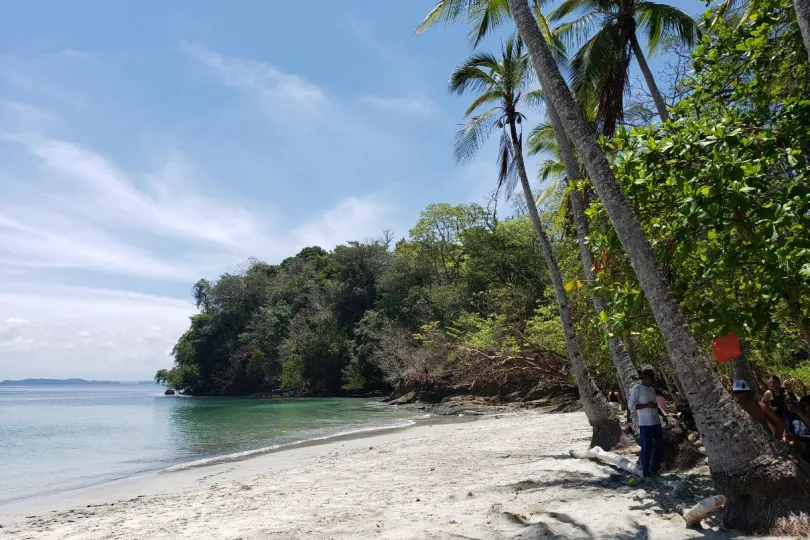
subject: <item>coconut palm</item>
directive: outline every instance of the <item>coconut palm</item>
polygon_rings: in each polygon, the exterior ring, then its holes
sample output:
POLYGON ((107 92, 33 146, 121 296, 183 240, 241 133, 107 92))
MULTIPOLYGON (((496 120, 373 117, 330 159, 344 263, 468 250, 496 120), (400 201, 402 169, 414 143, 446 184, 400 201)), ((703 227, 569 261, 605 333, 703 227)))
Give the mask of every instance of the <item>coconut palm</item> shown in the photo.
POLYGON ((566 347, 576 378, 582 404, 593 430, 591 444, 611 448, 619 442, 621 433, 618 423, 612 414, 607 401, 594 382, 586 365, 575 330, 572 307, 568 302, 561 273, 549 239, 540 220, 523 159, 523 140, 522 127, 525 117, 520 110, 523 102, 538 98, 536 93, 526 92, 531 70, 520 40, 511 38, 504 44, 500 58, 488 53, 475 53, 450 76, 449 92, 461 95, 467 92, 475 92, 476 96, 464 115, 469 119, 456 136, 454 150, 456 160, 463 163, 471 159, 494 131, 500 131, 500 142, 498 156, 498 187, 510 195, 518 181, 521 185, 542 254, 550 275, 563 327, 566 347))
MULTIPOLYGON (((418 34, 440 21, 453 22, 463 18, 469 23, 472 29, 471 36, 474 46, 488 32, 510 18, 508 2, 501 0, 438 0, 436 7, 431 11, 417 29, 418 34)), ((546 102, 546 108, 555 141, 568 178, 573 180, 580 178, 580 168, 556 110, 546 102)), ((616 370, 625 397, 638 378, 631 358, 621 341, 614 339, 609 339, 610 356, 616 370)), ((573 201, 572 206, 576 228, 578 245, 584 268, 589 269, 593 267, 593 256, 587 243, 589 232, 583 204, 573 201)), ((540 0, 530 0, 539 30, 549 44, 557 61, 565 58, 565 50, 558 38, 554 36, 540 8, 544 2, 540 0)), ((572 199, 582 195, 572 193, 572 199)), ((598 313, 603 311, 599 305, 598 313)))
POLYGON ((577 18, 560 25, 555 32, 567 46, 582 45, 571 61, 572 87, 577 97, 589 105, 598 107, 598 119, 604 134, 611 136, 622 117, 624 96, 628 86, 628 72, 632 56, 636 58, 659 115, 664 122, 668 119, 667 106, 657 86, 639 41, 639 33, 646 35, 651 56, 667 41, 693 46, 700 35, 699 25, 688 15, 676 7, 643 0, 565 0, 549 14, 549 21, 559 21, 578 13, 577 18))
MULTIPOLYGON (((464 19, 470 24, 469 38, 473 47, 477 47, 485 36, 511 19, 509 12, 508 0, 438 0, 436 5, 417 27, 415 33, 420 34, 440 22, 449 23, 464 19)), ((541 11, 541 6, 548 0, 531 0, 535 13, 536 19, 541 30, 551 45, 556 58, 562 61, 565 57, 566 50, 560 38, 555 35, 541 11)))
MULTIPOLYGON (((563 183, 568 185, 582 176, 579 165, 566 136, 561 148, 552 123, 538 125, 529 136, 529 154, 550 154, 557 159, 548 159, 541 162, 538 174, 541 181, 554 179, 541 196, 556 189, 556 185, 563 183)), ((585 190, 575 189, 570 192, 568 201, 576 233, 577 242, 586 282, 592 292, 596 282, 593 254, 588 244, 590 233, 589 225, 585 210, 585 190)), ((638 381, 638 376, 632 359, 623 342, 606 327, 610 356, 616 370, 624 396, 629 395, 629 391, 638 381)), ((591 292, 591 302, 597 314, 608 313, 607 305, 603 297, 591 292)), ((548 117, 556 116, 550 106, 548 117)), ((552 121, 560 122, 559 117, 552 121)))
POLYGON ((665 342, 672 363, 684 389, 704 441, 713 478, 717 487, 728 499, 725 521, 730 526, 748 531, 774 527, 783 519, 808 520, 806 509, 810 507, 810 464, 791 455, 783 443, 775 441, 734 402, 715 376, 708 360, 690 332, 689 327, 658 265, 656 257, 632 209, 621 190, 591 127, 584 118, 554 59, 526 0, 509 0, 510 10, 528 50, 536 73, 547 97, 557 111, 623 246, 635 271, 665 342))

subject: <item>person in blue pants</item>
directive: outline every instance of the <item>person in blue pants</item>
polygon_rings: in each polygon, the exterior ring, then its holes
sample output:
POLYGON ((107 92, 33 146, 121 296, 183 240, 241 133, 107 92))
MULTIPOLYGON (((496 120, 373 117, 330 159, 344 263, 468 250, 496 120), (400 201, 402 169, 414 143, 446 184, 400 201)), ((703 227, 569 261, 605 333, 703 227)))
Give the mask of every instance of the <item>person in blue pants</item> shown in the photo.
POLYGON ((653 386, 654 378, 654 368, 650 365, 644 365, 640 371, 641 382, 631 389, 628 398, 628 409, 637 414, 640 432, 642 472, 645 477, 659 474, 662 459, 663 445, 663 430, 658 412, 655 390, 653 386))

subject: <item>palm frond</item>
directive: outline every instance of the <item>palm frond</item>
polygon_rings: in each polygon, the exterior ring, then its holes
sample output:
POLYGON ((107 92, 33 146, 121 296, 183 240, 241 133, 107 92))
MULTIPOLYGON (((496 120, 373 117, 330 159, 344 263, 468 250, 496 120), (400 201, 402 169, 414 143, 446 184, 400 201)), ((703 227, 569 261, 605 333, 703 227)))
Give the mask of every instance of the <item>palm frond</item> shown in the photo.
POLYGON ((527 151, 529 155, 535 155, 549 153, 556 156, 559 152, 559 150, 554 132, 552 126, 547 123, 540 123, 530 133, 528 138, 527 151))
POLYGON ((660 46, 668 40, 674 40, 691 47, 698 41, 701 35, 701 31, 698 23, 686 13, 676 7, 647 1, 639 1, 636 8, 637 12, 637 21, 641 29, 647 36, 650 55, 654 55, 660 46))
POLYGON ((500 73, 505 93, 513 96, 517 102, 518 96, 525 87, 534 80, 535 72, 531 67, 528 55, 523 52, 523 46, 522 41, 512 34, 502 48, 502 53, 500 65, 500 73))
POLYGON ((538 167, 538 179, 543 182, 554 180, 564 179, 566 174, 565 168, 563 164, 560 160, 543 160, 538 167))
POLYGON ((498 161, 498 182, 497 191, 503 190, 505 198, 508 199, 514 190, 518 179, 518 173, 513 144, 511 138, 505 128, 502 133, 499 146, 498 161))
POLYGON ((455 70, 451 75, 448 84, 448 90, 451 94, 455 93, 460 95, 469 90, 481 92, 494 90, 500 88, 501 84, 493 75, 493 71, 498 70, 499 68, 497 61, 491 54, 486 53, 473 55, 467 62, 455 70), (490 67, 488 63, 494 60, 494 67, 490 67))
POLYGON ((591 12, 583 15, 571 21, 562 24, 555 28, 554 35, 567 47, 572 48, 585 41, 593 34, 604 21, 605 18, 603 14, 598 12, 591 12))
POLYGON ((467 5, 470 0, 438 0, 436 5, 416 28, 415 33, 419 35, 437 23, 441 21, 448 23, 457 21, 467 8, 467 5))
POLYGON ((551 182, 541 190, 535 198, 535 204, 539 207, 548 201, 552 196, 557 194, 560 192, 560 188, 564 185, 562 176, 557 175, 553 175, 548 178, 552 178, 551 182))
POLYGON ((536 110, 540 110, 545 107, 546 102, 546 98, 544 93, 542 89, 538 89, 527 92, 523 97, 524 102, 530 107, 536 110))
POLYGON ((465 163, 472 159, 480 148, 489 137, 498 120, 497 113, 499 108, 493 108, 485 112, 472 118, 457 132, 454 142, 454 156, 456 161, 460 163, 465 163))
POLYGON ((542 11, 542 1, 535 1, 533 6, 535 18, 543 36, 550 48, 553 56, 558 63, 566 63, 568 59, 567 48, 563 42, 552 29, 547 19, 542 11))
POLYGON ((606 24, 598 32, 581 47, 572 60, 571 69, 572 89, 579 99, 589 102, 598 102, 602 87, 610 72, 620 62, 624 44, 622 35, 617 24, 606 24))
POLYGON ((483 38, 497 28, 510 19, 508 0, 480 0, 469 2, 467 17, 470 27, 468 36, 473 47, 477 47, 483 38))
MULTIPOLYGON (((495 102, 502 103, 505 97, 503 93, 499 91, 492 91, 479 95, 467 109, 465 112, 465 117, 469 116, 477 109, 483 105, 490 102, 495 102)), ((496 107, 500 110, 500 106, 496 107)))
POLYGON ((549 21, 557 22, 571 15, 582 14, 593 11, 609 12, 615 8, 615 6, 612 0, 564 0, 558 7, 551 11, 548 17, 549 21))

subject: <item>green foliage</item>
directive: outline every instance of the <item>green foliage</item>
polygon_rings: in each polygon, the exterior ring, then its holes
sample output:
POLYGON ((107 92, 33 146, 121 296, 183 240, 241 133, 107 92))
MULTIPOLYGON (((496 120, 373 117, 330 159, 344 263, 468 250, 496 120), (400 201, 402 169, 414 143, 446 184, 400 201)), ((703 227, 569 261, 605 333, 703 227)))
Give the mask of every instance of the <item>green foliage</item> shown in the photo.
MULTIPOLYGON (((670 284, 698 338, 708 348, 712 337, 732 330, 745 339, 751 357, 774 368, 793 369, 807 353, 796 353, 810 344, 810 234, 810 188, 807 156, 810 146, 810 82, 806 55, 797 26, 792 21, 791 1, 779 0, 755 7, 744 24, 728 24, 710 12, 705 21, 715 21, 713 34, 703 37, 694 54, 693 92, 674 108, 671 123, 621 131, 604 145, 613 158, 614 170, 649 239, 670 284)), ((661 340, 633 272, 612 229, 604 227, 602 203, 593 201, 588 211, 594 224, 591 242, 599 256, 597 266, 601 295, 612 299, 611 328, 631 341, 637 355, 654 355, 661 340)))
POLYGON ((486 317, 476 313, 462 313, 454 322, 448 332, 452 335, 459 338, 460 342, 463 347, 492 354, 507 355, 518 353, 520 344, 509 325, 505 314, 492 314, 486 317))
POLYGON ((281 387, 287 389, 300 390, 304 388, 305 379, 304 378, 304 370, 305 370, 303 357, 298 356, 293 356, 284 361, 282 366, 281 387))
POLYGON ((675 7, 655 2, 631 2, 619 0, 565 0, 549 14, 550 21, 563 21, 555 30, 555 34, 567 47, 580 46, 570 63, 571 69, 572 89, 586 112, 597 110, 597 119, 604 134, 612 136, 624 113, 624 96, 627 92, 629 83, 628 73, 634 52, 633 44, 640 44, 641 36, 646 36, 650 55, 654 55, 663 44, 677 42, 691 46, 700 38, 700 30, 696 22, 686 13, 675 7))
POLYGON ((444 364, 451 361, 455 350, 478 350, 507 355, 532 346, 521 335, 536 306, 547 303, 547 279, 532 228, 525 218, 500 221, 479 205, 432 204, 425 209, 410 234, 391 250, 381 241, 347 243, 329 252, 312 246, 274 266, 251 259, 237 272, 223 274, 218 281, 199 280, 191 292, 201 312, 192 317, 190 327, 174 347, 175 368, 158 372, 156 379, 173 387, 199 394, 235 395, 268 393, 283 387, 302 395, 334 395, 384 389, 388 384, 419 380, 421 384, 447 373, 444 364))
POLYGON ((566 354, 566 350, 561 321, 558 315, 556 306, 546 305, 537 308, 531 318, 527 321, 525 334, 527 342, 538 348, 553 351, 562 355, 566 354))

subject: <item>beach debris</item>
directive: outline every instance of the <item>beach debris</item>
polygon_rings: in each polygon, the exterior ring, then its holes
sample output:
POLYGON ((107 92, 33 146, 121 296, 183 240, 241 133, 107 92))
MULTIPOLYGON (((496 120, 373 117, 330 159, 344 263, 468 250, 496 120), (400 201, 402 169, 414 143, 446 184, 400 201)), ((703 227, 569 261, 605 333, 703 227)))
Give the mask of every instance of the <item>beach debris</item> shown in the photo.
POLYGON ((252 490, 252 487, 250 485, 242 484, 240 487, 241 490, 246 490, 244 491, 251 490, 252 490))
POLYGON ((722 495, 715 495, 702 500, 695 505, 689 508, 679 508, 686 523, 687 527, 694 527, 700 524, 701 521, 726 504, 726 497, 722 495))
POLYGON ((474 496, 472 492, 470 490, 467 494, 468 497, 472 497, 474 496))
POLYGON ((614 453, 605 451, 600 446, 596 446, 584 452, 580 450, 574 449, 569 449, 569 455, 578 459, 594 459, 615 466, 620 469, 624 470, 639 477, 643 476, 641 468, 626 458, 618 455, 614 453))

